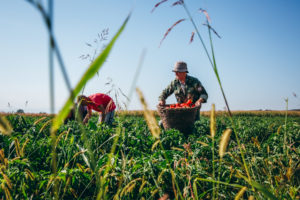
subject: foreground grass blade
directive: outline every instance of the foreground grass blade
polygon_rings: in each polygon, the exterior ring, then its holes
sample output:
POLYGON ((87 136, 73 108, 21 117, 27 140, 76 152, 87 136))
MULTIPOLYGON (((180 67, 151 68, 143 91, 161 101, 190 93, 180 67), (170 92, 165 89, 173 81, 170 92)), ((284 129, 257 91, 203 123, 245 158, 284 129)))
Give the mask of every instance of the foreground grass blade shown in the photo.
POLYGON ((144 96, 142 92, 139 88, 136 88, 136 90, 138 94, 142 105, 144 110, 144 115, 148 126, 154 138, 159 139, 160 137, 160 133, 161 133, 156 120, 153 112, 151 112, 148 108, 148 106, 145 100, 144 96))
POLYGON ((78 83, 70 96, 66 102, 62 109, 54 119, 52 127, 52 131, 56 131, 62 123, 68 114, 72 106, 75 96, 79 94, 81 90, 88 81, 89 80, 95 75, 102 66, 109 54, 114 44, 124 29, 130 17, 130 13, 119 30, 107 46, 102 52, 94 61, 89 67, 82 77, 80 81, 78 83))
MULTIPOLYGON (((104 50, 102 52, 94 61, 89 67, 84 74, 81 79, 76 86, 74 90, 70 92, 70 95, 68 99, 62 109, 55 117, 53 121, 51 129, 52 149, 52 162, 51 164, 52 168, 52 172, 56 177, 57 173, 56 153, 55 146, 56 136, 56 132, 67 116, 73 104, 74 98, 79 94, 81 90, 84 86, 98 71, 102 66, 109 54, 114 44, 120 35, 123 31, 130 17, 130 13, 124 22, 121 27, 104 50)), ((55 199, 58 199, 58 184, 56 180, 54 183, 54 193, 55 199)))
POLYGON ((275 197, 267 188, 260 184, 254 181, 251 181, 251 185, 261 192, 262 192, 265 197, 273 200, 277 200, 278 198, 275 197))

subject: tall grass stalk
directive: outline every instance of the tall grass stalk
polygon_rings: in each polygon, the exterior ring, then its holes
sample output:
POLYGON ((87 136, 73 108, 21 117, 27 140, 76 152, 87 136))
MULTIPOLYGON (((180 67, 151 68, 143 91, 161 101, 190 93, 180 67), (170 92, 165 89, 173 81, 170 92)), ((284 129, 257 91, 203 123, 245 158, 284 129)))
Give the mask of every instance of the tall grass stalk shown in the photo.
POLYGON ((52 131, 56 131, 62 123, 67 116, 73 104, 74 98, 74 96, 78 95, 83 87, 99 70, 103 65, 110 52, 116 41, 119 37, 123 31, 130 17, 130 13, 118 31, 106 47, 101 53, 94 61, 85 72, 84 74, 79 81, 74 89, 72 94, 71 94, 61 110, 55 117, 53 123, 52 127, 52 131))
MULTIPOLYGON (((114 44, 124 29, 130 17, 130 15, 128 15, 121 27, 113 38, 107 46, 102 52, 94 61, 89 67, 84 74, 72 92, 71 92, 69 97, 62 109, 55 117, 53 120, 53 123, 51 128, 52 148, 52 169, 55 176, 56 176, 57 172, 56 163, 56 153, 55 146, 56 136, 56 132, 68 114, 70 110, 72 107, 75 96, 79 94, 81 90, 84 86, 98 71, 102 66, 109 54, 114 44)), ((56 180, 55 183, 56 185, 56 180)))
POLYGON ((287 140, 287 120, 288 106, 288 99, 289 98, 285 99, 286 104, 285 119, 285 123, 284 138, 284 153, 288 156, 287 140))
MULTIPOLYGON (((212 139, 212 158, 213 174, 213 180, 215 180, 215 159, 214 152, 215 148, 214 144, 215 142, 214 138, 216 133, 216 123, 215 108, 215 104, 212 104, 211 114, 210 119, 210 131, 212 139)), ((213 181, 213 199, 215 199, 215 194, 216 196, 215 189, 215 184, 213 181)))
POLYGON ((239 137, 238 137, 234 122, 233 121, 232 115, 229 106, 221 81, 218 71, 215 56, 212 39, 211 32, 211 28, 208 20, 206 21, 208 26, 207 25, 208 29, 210 43, 212 54, 212 60, 209 54, 198 29, 187 7, 184 2, 185 1, 182 1, 182 5, 186 12, 192 24, 193 25, 198 36, 204 49, 209 60, 212 68, 218 81, 219 86, 221 90, 227 109, 234 131, 235 136, 238 144, 238 146, 241 152, 241 156, 243 161, 243 164, 247 174, 249 180, 251 180, 251 176, 250 176, 247 164, 245 158, 243 149, 241 147, 239 137))
POLYGON ((133 78, 132 82, 128 96, 128 97, 126 105, 126 110, 128 110, 129 105, 132 99, 132 95, 136 86, 137 81, 141 71, 142 67, 145 57, 146 53, 146 49, 143 49, 143 50, 141 54, 137 68, 133 78))
POLYGON ((51 114, 54 114, 55 110, 55 106, 54 101, 55 97, 54 90, 54 43, 52 43, 51 35, 53 35, 53 6, 54 0, 49 0, 48 3, 49 22, 49 61, 49 81, 50 99, 50 110, 51 114))
MULTIPOLYGON (((201 36, 198 28, 191 14, 184 1, 185 0, 180 0, 176 2, 172 5, 182 5, 184 9, 188 16, 188 17, 192 24, 194 28, 196 33, 199 38, 213 70, 217 79, 220 88, 224 99, 229 116, 236 139, 238 147, 240 150, 244 168, 246 172, 248 178, 249 179, 251 184, 251 178, 246 160, 245 161, 244 151, 240 143, 239 136, 238 138, 236 125, 234 123, 231 111, 222 85, 217 66, 215 56, 211 33, 211 29, 212 29, 209 23, 209 17, 205 10, 200 9, 205 15, 206 13, 207 24, 210 44, 212 59, 203 40, 201 36)), ((155 5, 155 9, 160 4, 167 1, 161 1, 161 2, 155 5)), ((217 33, 214 31, 218 37, 219 37, 217 33)), ((254 188, 252 185, 252 190, 254 190, 254 188)), ((168 29, 167 34, 168 32, 171 29, 168 29)))
MULTIPOLYGON (((89 67, 80 80, 76 86, 74 90, 72 90, 71 86, 65 67, 64 63, 53 33, 51 23, 51 19, 49 15, 45 10, 40 1, 26 0, 39 10, 46 25, 49 35, 50 39, 50 43, 52 47, 56 54, 59 63, 68 89, 70 93, 69 97, 62 109, 55 117, 51 128, 52 152, 52 160, 51 164, 52 168, 52 172, 55 177, 57 176, 57 167, 56 143, 56 133, 58 129, 68 114, 73 104, 74 99, 76 95, 78 95, 81 90, 88 81, 96 74, 103 64, 108 56, 114 44, 124 29, 130 17, 130 13, 121 27, 113 38, 103 51, 94 61, 89 67)), ((54 199, 58 199, 58 182, 54 177, 54 199)))
POLYGON ((228 103, 226 98, 225 93, 223 89, 218 71, 215 58, 214 51, 212 43, 211 33, 210 26, 208 20, 207 21, 209 34, 210 40, 211 49, 212 53, 212 60, 209 54, 206 46, 195 23, 192 16, 191 15, 184 1, 182 1, 182 5, 188 16, 191 22, 194 27, 198 37, 199 38, 207 56, 214 72, 216 76, 222 93, 227 109, 230 116, 232 116, 228 103))
POLYGON ((70 93, 72 93, 72 89, 68 75, 66 71, 66 68, 63 61, 62 55, 60 51, 53 32, 52 29, 51 15, 47 13, 43 6, 41 1, 25 0, 30 3, 36 8, 37 8, 40 13, 41 14, 44 21, 49 34, 50 42, 51 45, 53 50, 56 55, 57 59, 63 75, 65 83, 70 93))

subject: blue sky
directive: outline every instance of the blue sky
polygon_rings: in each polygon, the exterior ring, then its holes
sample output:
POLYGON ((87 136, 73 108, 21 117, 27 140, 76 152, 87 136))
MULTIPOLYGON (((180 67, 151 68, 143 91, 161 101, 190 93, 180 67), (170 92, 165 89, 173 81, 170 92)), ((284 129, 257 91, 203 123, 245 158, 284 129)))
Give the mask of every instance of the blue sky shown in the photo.
MULTIPOLYGON (((181 6, 170 7, 174 1, 170 0, 162 4, 151 14, 151 10, 158 1, 146 0, 55 0, 54 5, 54 33, 63 57, 72 87, 74 87, 88 66, 90 61, 79 59, 82 54, 92 54, 96 48, 94 41, 104 28, 109 28, 108 41, 114 35, 131 10, 132 15, 126 29, 116 43, 106 63, 99 72, 99 76, 95 76, 87 85, 84 93, 87 95, 98 92, 107 92, 111 87, 104 84, 111 78, 114 85, 128 95, 142 52, 146 51, 137 85, 143 92, 150 108, 154 109, 158 102, 158 97, 163 89, 174 79, 173 66, 176 61, 182 60, 187 62, 190 74, 200 80, 209 94, 208 102, 202 106, 202 110, 210 110, 211 104, 215 102, 217 110, 224 110, 225 104, 215 76, 199 40, 195 35, 193 43, 189 44, 191 34, 194 30, 192 24, 187 20, 177 25, 169 34, 159 48, 159 43, 168 28, 179 19, 188 17, 181 6), (86 43, 93 44, 90 48, 86 43)), ((289 109, 300 109, 300 89, 299 85, 300 69, 300 23, 300 0, 185 0, 186 4, 193 16, 203 38, 209 48, 207 29, 202 25, 205 21, 204 15, 197 11, 201 8, 206 9, 210 16, 212 26, 222 38, 213 37, 216 59, 222 83, 231 109, 236 110, 254 110, 261 109, 284 110, 286 105, 284 98, 288 98, 289 109)), ((50 112, 48 54, 48 34, 39 12, 24 0, 3 0, 0 9, 0 87, 1 91, 0 106, 0 111, 14 112, 18 109, 23 109, 27 112, 50 112)), ((68 96, 68 90, 63 80, 59 65, 55 61, 55 108, 56 112, 61 108, 68 96)), ((134 92, 129 108, 136 110, 142 108, 134 92)), ((175 103, 175 97, 168 97, 167 103, 175 103)), ((125 99, 120 96, 119 101, 125 103, 125 99)))

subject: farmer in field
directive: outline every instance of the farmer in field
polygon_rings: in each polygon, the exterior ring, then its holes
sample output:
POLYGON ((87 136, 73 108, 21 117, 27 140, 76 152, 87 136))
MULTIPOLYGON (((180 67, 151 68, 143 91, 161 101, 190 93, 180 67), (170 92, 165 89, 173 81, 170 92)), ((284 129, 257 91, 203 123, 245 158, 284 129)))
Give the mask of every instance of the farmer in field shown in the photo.
MULTIPOLYGON (((202 103, 206 103, 208 96, 208 95, 205 89, 201 83, 197 78, 187 75, 188 72, 187 65, 185 62, 180 61, 175 63, 173 72, 175 72, 175 76, 176 76, 175 80, 173 80, 167 88, 163 90, 162 94, 159 97, 159 105, 165 105, 165 101, 170 95, 174 93, 177 101, 177 103, 185 103, 189 100, 192 100, 192 104, 193 103, 197 106, 201 106, 202 103)), ((199 118, 199 111, 196 116, 196 120, 200 119, 199 118)))
POLYGON ((112 98, 109 96, 105 94, 100 93, 96 93, 89 96, 88 97, 83 95, 78 96, 77 99, 79 103, 85 105, 83 106, 87 106, 88 112, 83 121, 84 124, 88 122, 92 115, 92 110, 99 112, 99 118, 98 123, 103 123, 103 122, 109 125, 111 125, 113 121, 114 114, 116 107, 114 102, 112 98))

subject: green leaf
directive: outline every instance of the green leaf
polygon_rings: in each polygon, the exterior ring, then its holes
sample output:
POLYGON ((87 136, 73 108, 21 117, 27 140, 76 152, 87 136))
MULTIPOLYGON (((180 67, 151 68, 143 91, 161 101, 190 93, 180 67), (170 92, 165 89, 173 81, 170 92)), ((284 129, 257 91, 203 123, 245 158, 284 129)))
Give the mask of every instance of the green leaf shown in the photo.
MULTIPOLYGON (((91 165, 90 164, 89 160, 83 152, 81 155, 84 161, 89 168, 90 168, 91 165)), ((86 150, 78 145, 77 143, 76 145, 79 149, 80 151, 85 152, 86 152, 86 150)))
POLYGON ((53 132, 57 131, 60 126, 63 122, 63 121, 67 116, 69 112, 72 107, 75 97, 79 94, 81 90, 84 86, 99 70, 102 66, 109 54, 113 46, 120 35, 123 31, 129 19, 131 14, 129 14, 119 30, 99 56, 93 61, 82 77, 69 97, 65 104, 61 110, 56 116, 53 121, 52 128, 52 132, 53 132))
POLYGON ((260 184, 254 181, 251 181, 251 185, 257 189, 264 194, 264 196, 273 200, 277 200, 278 198, 275 197, 267 188, 260 184))

